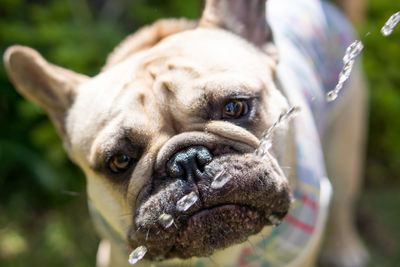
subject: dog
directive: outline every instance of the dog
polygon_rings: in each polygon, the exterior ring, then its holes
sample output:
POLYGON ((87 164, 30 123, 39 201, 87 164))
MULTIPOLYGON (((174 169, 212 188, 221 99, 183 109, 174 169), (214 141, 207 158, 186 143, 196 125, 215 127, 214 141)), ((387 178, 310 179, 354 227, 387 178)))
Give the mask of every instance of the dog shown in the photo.
MULTIPOLYGON (((21 94, 41 106, 48 114, 62 138, 64 146, 72 161, 82 168, 86 176, 89 208, 95 224, 103 239, 100 244, 97 259, 98 266, 126 266, 130 252, 146 255, 136 265, 175 266, 260 266, 268 264, 275 266, 313 266, 322 247, 322 264, 338 266, 365 266, 368 255, 357 237, 353 220, 354 199, 359 187, 363 148, 366 91, 361 71, 356 68, 339 101, 329 105, 325 101, 325 91, 332 83, 331 76, 339 74, 346 41, 352 38, 350 27, 338 11, 328 4, 317 0, 280 1, 242 0, 207 0, 201 19, 197 22, 180 19, 160 20, 128 37, 110 55, 101 73, 93 78, 50 64, 34 49, 21 46, 10 47, 3 56, 9 78, 21 94), (292 123, 284 123, 273 132, 271 148, 263 146, 262 134, 294 106, 301 110, 292 123), (326 176, 330 178, 334 191, 329 220, 327 216, 331 191, 330 183, 326 176), (328 239, 321 245, 326 223, 328 239), (262 149, 262 156, 254 154, 262 149), (319 62, 325 55, 326 61, 319 62)), ((132 255, 132 264, 144 255, 132 255)))

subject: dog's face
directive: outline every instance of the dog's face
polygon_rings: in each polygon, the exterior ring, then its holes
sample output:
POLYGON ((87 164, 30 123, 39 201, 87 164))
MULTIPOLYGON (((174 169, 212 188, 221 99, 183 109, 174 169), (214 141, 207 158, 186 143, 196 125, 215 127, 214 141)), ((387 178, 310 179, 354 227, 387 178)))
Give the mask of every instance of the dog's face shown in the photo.
MULTIPOLYGON (((148 249, 147 259, 160 258, 206 256, 219 249, 238 243, 259 232, 274 221, 282 219, 289 209, 290 193, 287 179, 283 174, 275 157, 283 153, 283 146, 276 146, 274 153, 269 153, 262 159, 253 156, 261 135, 288 107, 287 101, 276 87, 274 74, 276 62, 266 52, 236 35, 223 30, 204 27, 180 32, 163 39, 153 46, 133 54, 95 77, 90 79, 51 65, 30 49, 17 47, 8 51, 5 58, 9 74, 20 91, 43 106, 51 116, 62 136, 69 155, 84 171, 87 177, 89 199, 102 216, 124 237, 132 249, 144 244, 148 249), (183 197, 190 194, 198 199, 186 211, 179 207, 183 197), (161 219, 165 216, 174 218, 174 225, 167 228, 161 219), (215 186, 215 179, 226 178, 223 185, 215 186)), ((277 141, 285 142, 286 136, 281 132, 277 141)))

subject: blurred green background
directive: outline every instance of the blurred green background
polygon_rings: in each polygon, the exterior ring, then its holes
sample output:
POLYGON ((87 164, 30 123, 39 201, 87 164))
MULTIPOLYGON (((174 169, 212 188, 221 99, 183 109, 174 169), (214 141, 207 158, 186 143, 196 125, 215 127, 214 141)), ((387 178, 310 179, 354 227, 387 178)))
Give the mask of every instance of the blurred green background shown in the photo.
MULTIPOLYGON (((98 239, 89 220, 86 204, 85 182, 82 172, 69 161, 51 124, 41 109, 21 98, 15 91, 5 75, 4 66, 0 63, 0 266, 94 266, 98 239)), ((150 23, 161 17, 182 17, 197 18, 200 14, 202 1, 160 0, 60 0, 56 1, 42 0, 0 0, 0 50, 1 54, 10 45, 17 43, 33 47, 38 50, 51 62, 91 76, 98 73, 107 55, 119 41, 142 25, 150 23)), ((364 38, 364 64, 370 88, 370 115, 368 147, 366 157, 364 189, 359 202, 359 225, 364 240, 370 249, 372 256, 371 266, 397 266, 400 262, 400 231, 398 225, 400 219, 400 24, 391 36, 385 38, 378 32, 390 15, 400 10, 400 1, 384 0, 370 0, 366 23, 358 28, 360 35, 371 34, 364 38)))

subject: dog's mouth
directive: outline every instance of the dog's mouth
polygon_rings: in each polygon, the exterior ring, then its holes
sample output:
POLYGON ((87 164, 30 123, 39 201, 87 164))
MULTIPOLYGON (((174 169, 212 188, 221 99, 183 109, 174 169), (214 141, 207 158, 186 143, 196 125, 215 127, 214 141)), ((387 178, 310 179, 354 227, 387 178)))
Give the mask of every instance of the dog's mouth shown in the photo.
POLYGON ((290 205, 291 195, 287 180, 272 157, 268 157, 263 160, 255 157, 250 153, 238 155, 234 153, 221 155, 215 158, 205 166, 200 179, 192 180, 174 179, 166 176, 157 183, 152 185, 151 193, 144 199, 135 212, 133 225, 128 235, 128 240, 132 249, 142 245, 147 247, 148 251, 145 257, 152 260, 174 258, 172 257, 184 258, 209 256, 216 250, 225 248, 238 243, 244 242, 249 236, 260 232, 264 226, 279 223, 287 213, 290 205), (181 207, 182 201, 187 201, 189 206, 181 207))
POLYGON ((265 216, 260 212, 252 209, 248 207, 235 204, 227 204, 201 210, 193 215, 187 220, 185 228, 178 233, 175 246, 170 250, 170 255, 185 258, 193 256, 204 256, 211 255, 214 250, 227 247, 235 243, 239 243, 245 241, 249 236, 258 232, 262 229, 264 225, 270 224, 265 216))

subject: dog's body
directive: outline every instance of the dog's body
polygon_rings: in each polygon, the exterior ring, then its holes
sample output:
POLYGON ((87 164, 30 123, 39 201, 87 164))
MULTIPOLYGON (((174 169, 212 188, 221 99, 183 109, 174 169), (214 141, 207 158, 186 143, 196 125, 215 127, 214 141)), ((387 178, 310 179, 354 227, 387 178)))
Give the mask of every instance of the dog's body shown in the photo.
MULTIPOLYGON (((72 160, 80 166, 86 174, 90 209, 103 239, 98 256, 98 265, 122 266, 128 263, 128 243, 131 250, 141 245, 148 247, 146 258, 137 264, 175 265, 179 264, 231 266, 250 263, 244 258, 257 255, 256 267, 264 263, 309 266, 314 263, 322 238, 330 194, 317 133, 322 137, 328 172, 335 190, 330 229, 324 257, 327 262, 343 266, 362 266, 365 262, 365 252, 355 236, 352 219, 352 205, 358 186, 362 149, 365 93, 360 72, 356 72, 342 103, 333 105, 323 116, 324 88, 329 87, 326 77, 304 76, 291 60, 303 43, 315 41, 312 34, 303 38, 297 31, 294 39, 287 38, 284 27, 290 27, 286 21, 278 22, 285 3, 272 2, 266 15, 270 23, 266 23, 264 1, 208 1, 199 26, 184 20, 167 20, 156 23, 124 41, 109 58, 103 72, 92 79, 49 64, 34 51, 24 47, 11 47, 4 56, 9 75, 22 94, 40 104, 49 114, 63 138, 65 146, 72 160), (291 105, 298 105, 303 109, 293 125, 280 128, 275 132, 271 151, 265 153, 262 159, 252 154, 259 145, 262 132, 271 126, 291 105), (176 203, 191 191, 200 199, 186 211, 179 210, 176 203), (223 187, 214 188, 211 183, 220 172, 231 176, 223 187), (159 220, 165 214, 174 216, 174 227, 163 227, 159 220), (299 144, 310 136, 316 139, 313 144, 299 144), (271 228, 289 212, 281 227, 271 228), (282 171, 281 166, 291 166, 288 177, 282 171), (304 223, 304 209, 310 222, 304 223), (308 100, 303 94, 311 92, 312 96, 308 100), (270 24, 276 38, 273 42, 270 24), (290 211, 291 200, 294 195, 295 200, 290 211), (281 61, 277 66, 278 49, 281 61), (289 227, 302 224, 298 229, 289 227)), ((303 9, 316 15, 307 26, 326 32, 323 38, 333 38, 329 26, 334 12, 330 6, 314 1, 299 1, 294 7, 304 5, 303 9)), ((316 64, 310 50, 304 47, 299 60, 304 67, 300 71, 317 73, 327 65, 316 64)), ((334 64, 340 61, 345 47, 343 43, 325 40, 333 45, 328 48, 317 47, 316 52, 333 56, 334 64), (341 49, 337 54, 328 53, 335 45, 341 49)), ((287 15, 295 20, 298 9, 287 15)), ((338 68, 326 68, 338 74, 338 68)))

